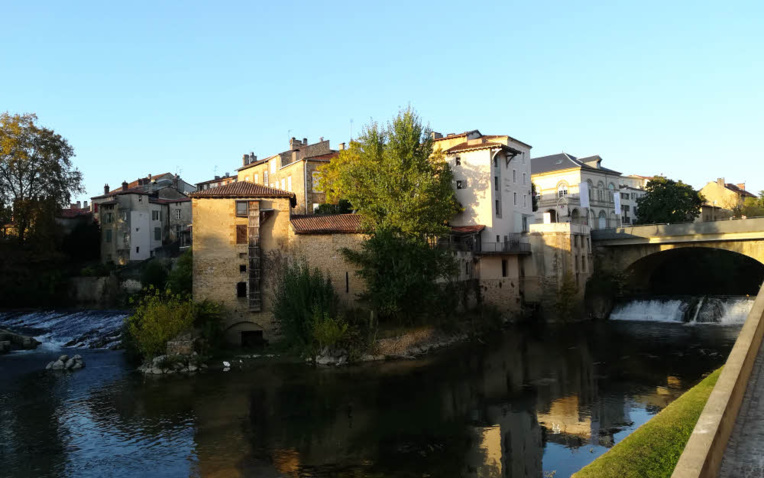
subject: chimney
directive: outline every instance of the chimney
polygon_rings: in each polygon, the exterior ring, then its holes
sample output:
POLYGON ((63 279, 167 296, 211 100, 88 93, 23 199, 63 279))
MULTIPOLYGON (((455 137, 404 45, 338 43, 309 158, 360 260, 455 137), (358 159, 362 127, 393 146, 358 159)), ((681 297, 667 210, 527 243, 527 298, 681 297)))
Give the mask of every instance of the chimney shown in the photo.
POLYGON ((745 191, 745 183, 740 183, 736 184, 737 187, 742 190, 745 191))
POLYGON ((223 177, 227 177, 225 178, 229 177, 229 172, 225 172, 225 176, 223 177))
POLYGON ((323 142, 324 141, 324 137, 320 137, 320 138, 319 142, 323 142))
POLYGON ((345 150, 346 144, 346 142, 345 144, 344 142, 339 144, 339 149, 340 151, 345 150))
POLYGON ((108 184, 105 184, 104 187, 104 194, 109 194, 110 190, 110 188, 108 184))
POLYGON ((249 156, 246 154, 244 154, 242 160, 242 165, 245 166, 248 164, 249 160, 249 156))
POLYGON ((150 182, 152 179, 152 174, 149 173, 147 176, 148 181, 150 182))
POLYGON ((254 153, 250 153, 250 163, 253 163, 257 161, 257 157, 254 153))
POLYGON ((432 139, 439 139, 443 138, 443 135, 441 133, 433 131, 431 134, 432 139))
POLYGON ((290 150, 294 150, 298 148, 300 146, 300 142, 293 137, 290 140, 290 150))
POLYGON ((717 184, 720 186, 724 187, 725 185, 725 179, 723 178, 717 178, 717 184))
POLYGON ((128 188, 128 183, 125 181, 123 181, 122 184, 122 191, 126 191, 128 188))
POLYGON ((215 175, 214 178, 214 180, 219 180, 220 178, 220 176, 219 175, 215 175))
POLYGON ((291 160, 292 163, 297 161, 298 159, 298 152, 296 151, 292 151, 291 160))
POLYGON ((89 208, 88 203, 88 201, 84 201, 82 206, 84 209, 88 209, 89 208))
POLYGON ((303 138, 302 146, 303 144, 303 146, 307 146, 308 145, 308 141, 307 138, 303 138))
POLYGON ((81 201, 78 200, 76 204, 76 208, 79 209, 81 209, 81 201))

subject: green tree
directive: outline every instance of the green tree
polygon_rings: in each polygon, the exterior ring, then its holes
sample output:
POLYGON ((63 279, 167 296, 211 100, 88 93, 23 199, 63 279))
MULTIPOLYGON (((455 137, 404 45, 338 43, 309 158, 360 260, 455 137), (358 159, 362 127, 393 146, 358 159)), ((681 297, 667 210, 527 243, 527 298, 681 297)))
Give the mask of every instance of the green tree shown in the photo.
POLYGON ((321 169, 323 187, 331 203, 345 198, 363 218, 364 227, 369 231, 390 230, 406 235, 429 236, 447 232, 447 223, 459 210, 452 186, 453 176, 442 152, 434 150, 429 128, 423 126, 419 117, 412 109, 403 110, 384 128, 374 121, 366 126, 359 138, 351 143, 349 148, 340 152, 340 156, 321 169))
POLYGON ((663 177, 657 176, 647 182, 646 188, 647 194, 637 200, 638 214, 637 224, 664 223, 676 223, 691 222, 700 215, 700 209, 704 199, 702 195, 691 186, 680 181, 676 181, 663 177))
POLYGON ((736 217, 759 217, 764 216, 764 191, 761 191, 758 198, 747 197, 739 208, 735 208, 734 213, 736 217))
POLYGON ((82 174, 73 166, 71 159, 74 155, 74 150, 63 137, 52 130, 36 125, 37 116, 33 114, 15 115, 4 113, 0 115, 0 203, 11 206, 14 220, 16 224, 19 242, 23 244, 30 229, 35 228, 35 216, 41 216, 40 208, 62 208, 68 205, 73 194, 83 192, 82 183, 82 174))

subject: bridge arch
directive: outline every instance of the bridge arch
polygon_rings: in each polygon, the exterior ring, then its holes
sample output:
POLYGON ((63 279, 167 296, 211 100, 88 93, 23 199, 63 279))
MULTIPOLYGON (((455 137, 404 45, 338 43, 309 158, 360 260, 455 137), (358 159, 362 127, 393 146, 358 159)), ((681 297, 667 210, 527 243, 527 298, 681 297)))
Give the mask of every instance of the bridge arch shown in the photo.
POLYGON ((647 293, 657 295, 756 295, 764 280, 764 262, 739 252, 724 248, 695 246, 664 248, 636 260, 625 269, 628 287, 632 293, 647 293))

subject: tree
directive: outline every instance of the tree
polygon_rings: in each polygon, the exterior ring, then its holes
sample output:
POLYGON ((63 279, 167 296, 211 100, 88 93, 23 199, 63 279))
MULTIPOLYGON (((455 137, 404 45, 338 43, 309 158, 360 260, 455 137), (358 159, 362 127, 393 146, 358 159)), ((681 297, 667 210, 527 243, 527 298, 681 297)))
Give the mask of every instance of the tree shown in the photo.
POLYGON ((760 217, 764 216, 764 191, 761 191, 758 198, 747 197, 740 206, 733 209, 734 215, 737 217, 760 217))
POLYGON ((702 195, 691 186, 680 181, 676 181, 663 177, 657 176, 647 182, 646 188, 647 194, 637 200, 638 214, 637 224, 664 223, 674 223, 691 222, 700 215, 700 209, 704 199, 702 195))
POLYGON ((23 244, 29 231, 35 227, 35 216, 45 215, 40 209, 61 208, 67 206, 73 194, 83 192, 82 183, 82 175, 72 164, 71 159, 74 155, 73 149, 64 138, 50 129, 36 125, 37 116, 33 114, 15 115, 4 113, 0 115, 0 203, 10 205, 16 226, 19 242, 23 244))
POLYGON ((362 215, 362 223, 369 236, 359 251, 343 250, 345 258, 360 267, 359 275, 365 280, 367 292, 361 296, 379 313, 381 319, 397 318, 411 320, 429 308, 437 300, 439 288, 437 281, 455 272, 454 258, 448 251, 433 248, 432 239, 448 232, 447 222, 460 210, 454 194, 452 173, 441 150, 434 151, 431 134, 414 111, 409 108, 401 111, 385 128, 374 122, 366 126, 358 140, 322 170, 322 180, 329 201, 348 200, 356 212, 362 215))
POLYGON ((433 141, 428 128, 423 127, 420 118, 412 109, 403 110, 384 128, 374 121, 366 126, 359 138, 351 143, 349 148, 340 152, 340 156, 321 169, 322 182, 330 203, 346 199, 363 218, 363 225, 367 231, 391 230, 404 235, 429 236, 447 232, 447 223, 459 210, 452 186, 453 176, 442 152, 433 150, 433 141))

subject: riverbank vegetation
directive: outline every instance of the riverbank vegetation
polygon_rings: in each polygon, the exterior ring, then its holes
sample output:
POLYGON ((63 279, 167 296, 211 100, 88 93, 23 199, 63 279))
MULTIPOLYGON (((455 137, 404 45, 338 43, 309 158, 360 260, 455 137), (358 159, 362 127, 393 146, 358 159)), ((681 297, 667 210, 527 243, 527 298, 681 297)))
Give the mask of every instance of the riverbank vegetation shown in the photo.
POLYGON ((721 372, 721 368, 712 373, 697 385, 684 394, 645 424, 624 439, 605 454, 575 474, 575 478, 608 478, 616 476, 625 478, 650 477, 670 477, 677 463, 721 372))

